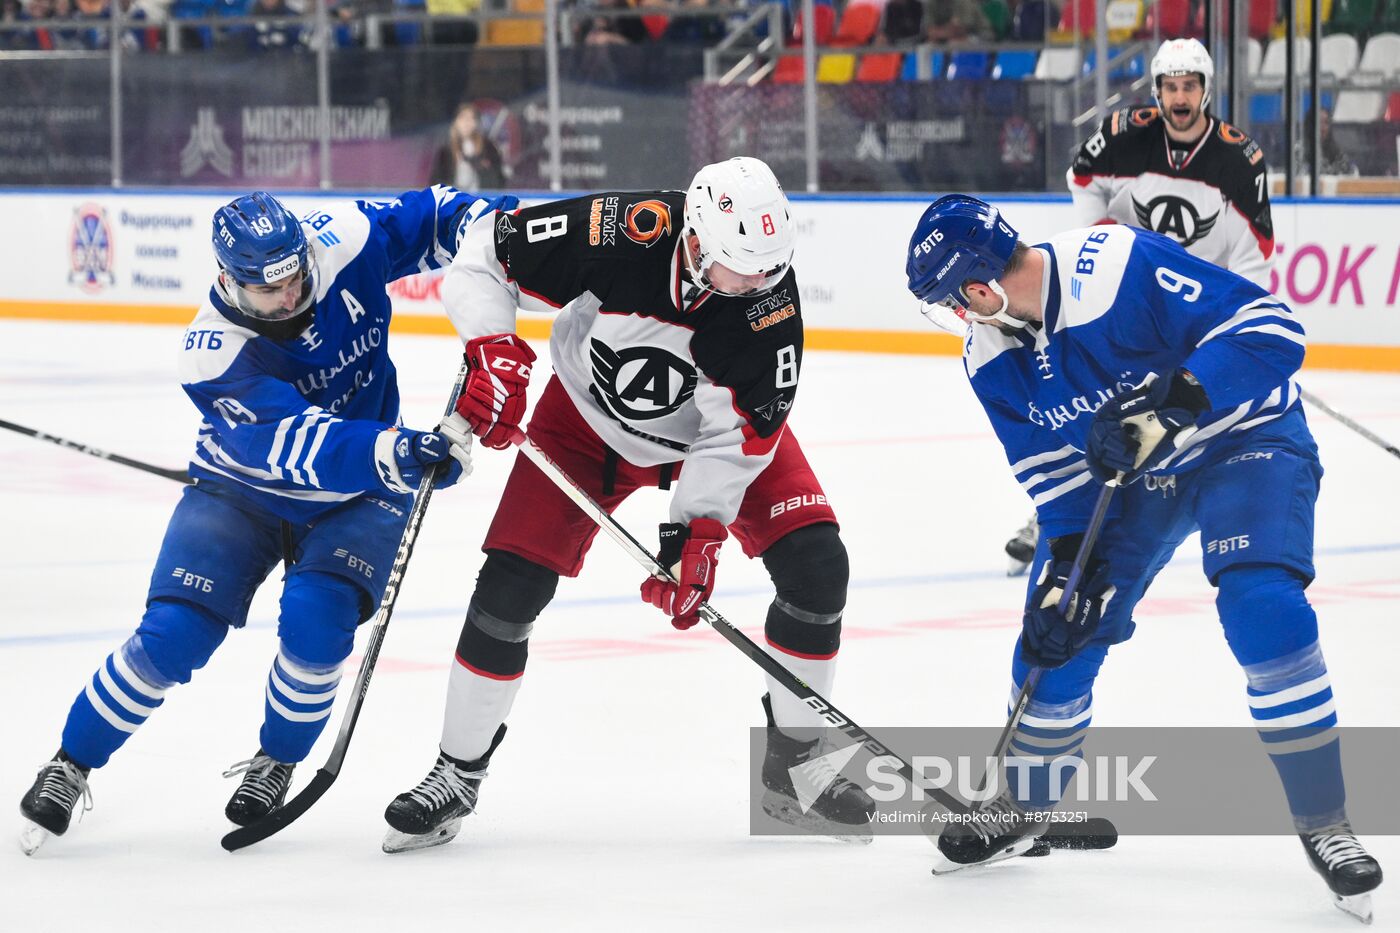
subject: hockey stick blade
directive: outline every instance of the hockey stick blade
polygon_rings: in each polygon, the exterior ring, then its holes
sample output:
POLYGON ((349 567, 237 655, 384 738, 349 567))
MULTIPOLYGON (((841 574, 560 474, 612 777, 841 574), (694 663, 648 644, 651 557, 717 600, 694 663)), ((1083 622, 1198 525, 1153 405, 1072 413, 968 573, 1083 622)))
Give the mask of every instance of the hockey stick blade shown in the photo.
POLYGON ((259 842, 277 833, 307 812, 329 789, 336 779, 336 774, 321 768, 307 785, 291 799, 260 820, 227 833, 221 840, 222 847, 230 853, 259 842))

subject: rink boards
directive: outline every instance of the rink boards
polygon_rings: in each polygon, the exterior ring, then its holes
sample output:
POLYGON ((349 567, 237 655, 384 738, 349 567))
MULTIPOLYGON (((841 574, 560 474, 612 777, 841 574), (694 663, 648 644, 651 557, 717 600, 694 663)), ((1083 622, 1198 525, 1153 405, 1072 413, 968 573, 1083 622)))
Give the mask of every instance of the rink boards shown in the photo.
MULTIPOLYGON (((208 291, 214 264, 207 230, 211 213, 238 192, 114 192, 107 190, 0 192, 0 202, 11 221, 0 234, 0 317, 184 324, 208 291)), ((1400 276, 1400 200, 1287 199, 1274 204, 1276 259, 1273 290, 1301 314, 1310 337, 1309 366, 1400 371, 1400 321, 1395 312, 1400 276)), ((947 355, 958 352, 957 341, 926 326, 903 284, 907 238, 928 199, 923 197, 794 196, 799 236, 797 258, 809 346, 822 349, 947 355)), ((991 196, 1025 240, 1033 243, 1076 223, 1068 197, 991 196)), ((396 331, 414 333, 451 333, 438 304, 438 283, 434 275, 419 275, 395 283, 396 331)), ((290 193, 284 199, 298 214, 345 195, 290 193)), ((548 318, 524 316, 520 329, 528 338, 546 334, 548 318)))

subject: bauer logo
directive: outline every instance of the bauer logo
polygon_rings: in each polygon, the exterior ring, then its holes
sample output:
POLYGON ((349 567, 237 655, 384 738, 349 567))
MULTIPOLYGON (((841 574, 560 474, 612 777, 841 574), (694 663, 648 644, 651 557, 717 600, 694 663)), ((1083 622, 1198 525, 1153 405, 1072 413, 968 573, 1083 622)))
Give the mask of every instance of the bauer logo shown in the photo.
POLYGON ((770 518, 775 518, 788 512, 803 508, 828 505, 828 498, 823 494, 812 494, 792 497, 774 504, 770 507, 770 518))
POLYGON ((70 259, 68 281, 89 293, 99 292, 114 283, 114 244, 112 230, 104 208, 89 201, 75 208, 69 238, 70 259))

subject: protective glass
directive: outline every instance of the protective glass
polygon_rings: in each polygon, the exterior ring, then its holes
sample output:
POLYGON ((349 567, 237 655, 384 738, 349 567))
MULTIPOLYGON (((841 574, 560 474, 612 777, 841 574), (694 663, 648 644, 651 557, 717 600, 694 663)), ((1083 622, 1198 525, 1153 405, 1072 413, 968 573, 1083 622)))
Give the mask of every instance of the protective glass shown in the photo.
POLYGON ((257 282, 240 283, 225 271, 224 280, 225 289, 231 301, 240 312, 258 320, 274 323, 291 319, 305 311, 315 299, 317 272, 314 253, 309 250, 305 253, 303 267, 285 282, 272 285, 257 282))
POLYGON ((938 302, 921 301, 921 312, 929 322, 940 329, 958 336, 965 336, 972 322, 967 318, 968 310, 965 297, 960 288, 938 302))

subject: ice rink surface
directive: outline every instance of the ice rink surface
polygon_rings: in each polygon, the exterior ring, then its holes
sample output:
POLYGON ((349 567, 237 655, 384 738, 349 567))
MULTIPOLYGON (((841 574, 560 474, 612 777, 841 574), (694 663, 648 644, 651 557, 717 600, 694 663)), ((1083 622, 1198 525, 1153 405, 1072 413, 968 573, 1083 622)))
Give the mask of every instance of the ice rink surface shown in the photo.
MULTIPOLYGON (((761 723, 759 670, 706 627, 678 633, 636 597, 640 571, 601 537, 580 580, 566 580, 536 627, 526 679, 476 814, 450 846, 390 857, 379 852, 384 804, 422 778, 435 757, 448 665, 481 558, 478 548, 513 455, 478 449, 476 475, 433 498, 343 775, 326 797, 283 834, 233 856, 220 849, 224 804, 235 785, 219 772, 256 751, 266 671, 275 650, 276 584, 264 586, 249 622, 91 781, 96 808, 30 860, 12 842, 0 845, 0 930, 11 931, 648 929, 1326 930, 1360 929, 1332 906, 1295 838, 1126 838, 1110 852, 1066 853, 940 878, 929 875, 931 848, 921 837, 879 838, 870 846, 748 836, 747 728, 761 723)), ((1030 511, 955 359, 809 353, 791 423, 837 509, 853 569, 835 701, 865 726, 1000 725, 1024 584, 1004 577, 1002 545, 1030 511)), ((0 790, 10 835, 19 829, 18 800, 56 746, 67 708, 95 667, 138 623, 151 568, 178 484, 0 430, 0 593, 0 710, 4 710, 0 790)), ((1400 462, 1322 414, 1309 413, 1326 469, 1317 525, 1319 578, 1312 591, 1343 725, 1399 725, 1400 462)), ((198 419, 175 376, 179 328, 0 322, 0 417, 168 467, 185 465, 198 419)), ((1249 725, 1243 679, 1222 638, 1193 536, 1139 607, 1136 637, 1112 652, 1096 688, 1096 725, 1249 725)), ((394 337, 407 424, 427 429, 441 412, 457 363, 451 338, 394 337)), ((1303 386, 1381 434, 1400 439, 1400 376, 1304 371, 1303 386)), ((723 553, 714 605, 756 638, 771 594, 765 572, 731 543, 723 553)), ((661 492, 628 501, 618 517, 646 542, 666 512, 661 492)), ((1400 930, 1399 874, 1375 896, 1376 929, 1400 930)), ((326 759, 347 690, 297 783, 299 788, 326 759)), ((1400 839, 1363 839, 1389 872, 1400 872, 1400 839)))

